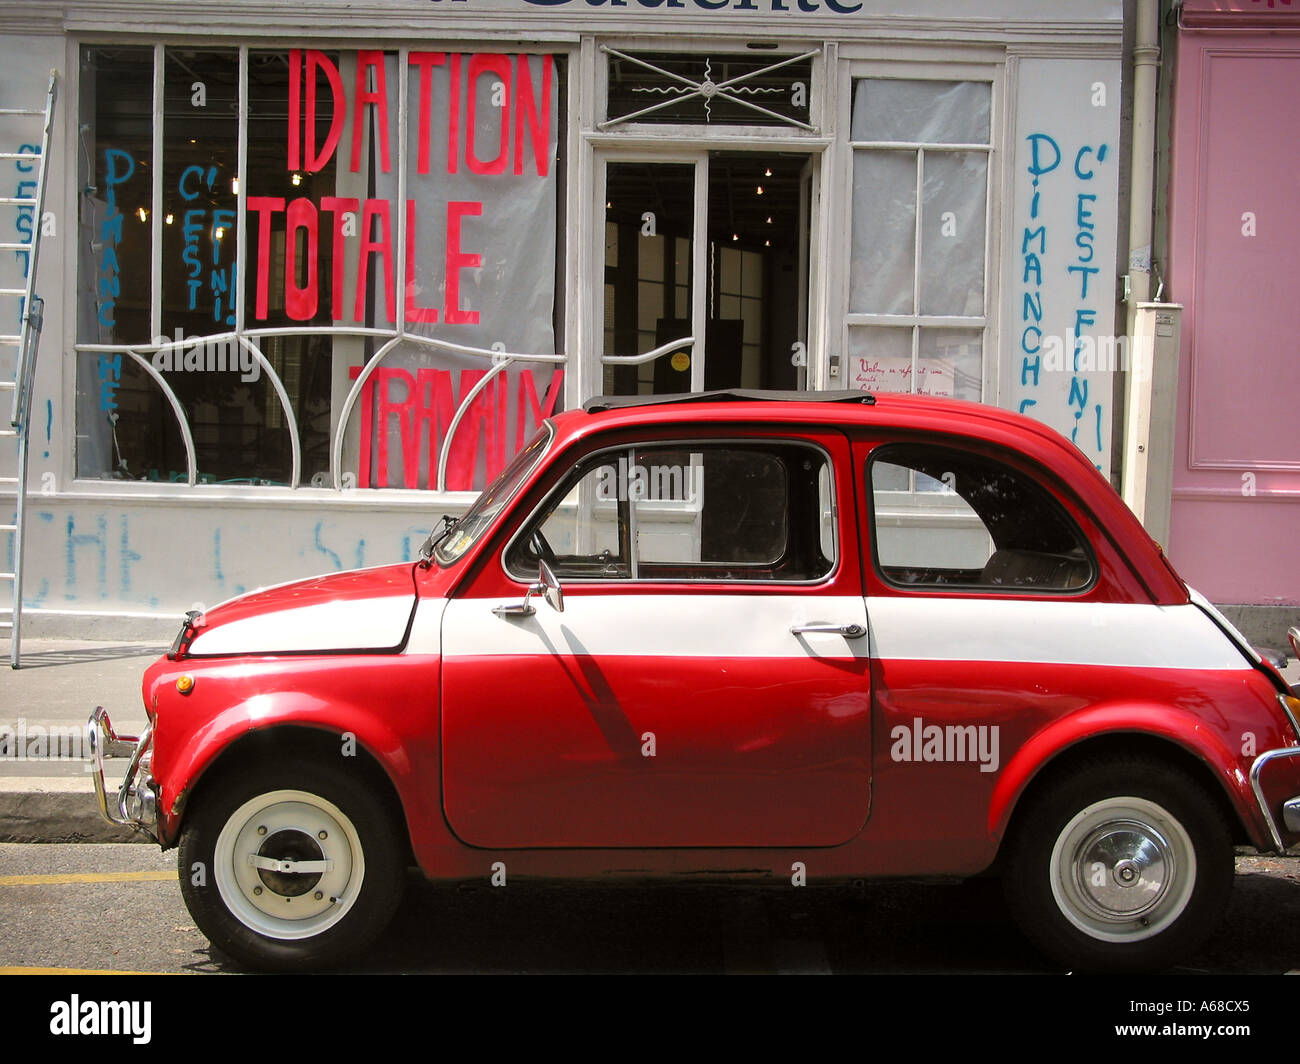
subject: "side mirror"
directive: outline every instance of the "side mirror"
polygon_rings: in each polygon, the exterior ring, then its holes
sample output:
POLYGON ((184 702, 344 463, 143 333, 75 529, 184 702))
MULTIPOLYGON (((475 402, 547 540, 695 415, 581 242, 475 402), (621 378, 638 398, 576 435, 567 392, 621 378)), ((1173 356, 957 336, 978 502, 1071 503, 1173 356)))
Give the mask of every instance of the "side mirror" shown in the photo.
POLYGON ((538 584, 545 600, 557 612, 564 612, 563 593, 558 580, 550 566, 545 560, 540 560, 538 584))
POLYGON ((505 617, 532 616, 537 611, 530 601, 533 595, 541 595, 550 606, 558 612, 564 612, 563 593, 558 580, 550 566, 544 559, 539 564, 539 573, 538 580, 526 589, 523 603, 497 606, 493 610, 494 614, 505 617))

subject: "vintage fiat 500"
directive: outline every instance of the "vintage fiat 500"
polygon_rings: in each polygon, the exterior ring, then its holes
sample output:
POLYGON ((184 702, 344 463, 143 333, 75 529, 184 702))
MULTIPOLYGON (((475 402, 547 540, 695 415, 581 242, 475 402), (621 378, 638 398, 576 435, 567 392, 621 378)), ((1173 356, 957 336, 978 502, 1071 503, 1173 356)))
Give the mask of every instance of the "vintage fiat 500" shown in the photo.
POLYGON ((1001 872, 1012 911, 1042 951, 1071 968, 1164 967, 1189 953, 1214 929, 1231 893, 1235 844, 1279 852, 1300 839, 1300 699, 1212 607, 1184 584, 1108 483, 1066 439, 1038 423, 991 407, 919 397, 830 394, 787 396, 737 393, 597 401, 549 420, 462 517, 434 530, 417 561, 325 576, 254 592, 187 619, 170 652, 144 674, 145 734, 118 738, 102 707, 90 720, 102 812, 179 849, 179 884, 197 925, 220 951, 250 966, 285 970, 337 963, 372 942, 392 917, 409 864, 444 880, 763 874, 776 882, 1001 872), (131 757, 121 790, 104 792, 102 756, 131 757))

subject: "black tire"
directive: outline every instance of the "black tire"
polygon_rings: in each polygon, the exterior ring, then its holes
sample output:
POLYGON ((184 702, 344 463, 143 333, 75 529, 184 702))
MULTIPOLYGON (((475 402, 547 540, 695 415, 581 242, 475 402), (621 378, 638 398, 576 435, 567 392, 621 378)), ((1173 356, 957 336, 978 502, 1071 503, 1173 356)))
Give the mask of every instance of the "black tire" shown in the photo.
POLYGON ((1008 843, 1003 879, 1008 904, 1025 933, 1046 954, 1070 969, 1102 971, 1160 970, 1188 957, 1216 930, 1229 901, 1235 872, 1232 839, 1225 817, 1205 787, 1174 766, 1156 760, 1134 758, 1094 762, 1081 767, 1029 798, 1034 804, 1019 815, 1008 843))
POLYGON ((360 775, 298 758, 275 763, 258 762, 204 786, 188 814, 180 837, 178 863, 182 894, 195 923, 217 950, 251 969, 295 972, 332 966, 357 954, 382 934, 400 901, 405 881, 405 853, 396 831, 393 815, 360 775), (269 869, 249 864, 250 855, 281 861, 316 862, 316 868, 305 872, 269 869))

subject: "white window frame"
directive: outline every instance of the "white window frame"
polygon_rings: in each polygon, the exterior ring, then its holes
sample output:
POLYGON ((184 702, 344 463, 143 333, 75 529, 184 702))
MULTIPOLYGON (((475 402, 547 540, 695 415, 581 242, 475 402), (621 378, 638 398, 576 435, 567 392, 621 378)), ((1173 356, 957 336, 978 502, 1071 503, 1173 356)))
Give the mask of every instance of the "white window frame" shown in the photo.
POLYGON ((837 200, 852 204, 854 158, 860 150, 901 150, 918 152, 917 218, 913 284, 914 310, 919 311, 921 258, 920 178, 925 151, 981 151, 987 153, 983 299, 984 313, 980 316, 856 313, 849 310, 853 220, 851 206, 847 224, 837 229, 833 260, 839 358, 832 362, 835 352, 826 352, 822 378, 832 387, 848 388, 850 335, 855 326, 910 327, 914 388, 921 328, 982 329, 981 402, 997 405, 1000 399, 999 324, 1001 277, 998 267, 1002 228, 1002 157, 1007 126, 1005 57, 980 63, 944 62, 939 59, 896 60, 854 57, 853 52, 863 49, 847 49, 838 69, 838 125, 845 135, 837 143, 836 173, 840 184, 837 200), (860 142, 851 140, 851 117, 855 82, 865 79, 932 81, 948 83, 967 81, 982 82, 990 85, 990 128, 988 144, 930 144, 895 142, 860 142))
POLYGON ((608 47, 624 53, 649 50, 702 54, 744 52, 743 44, 732 38, 696 38, 666 42, 636 38, 588 35, 582 39, 580 60, 571 67, 571 92, 580 76, 585 90, 579 92, 578 136, 581 157, 570 169, 571 180, 592 191, 583 194, 574 239, 580 248, 578 274, 570 288, 580 319, 577 364, 569 378, 579 387, 578 395, 566 391, 566 401, 575 406, 601 393, 606 355, 627 356, 632 352, 604 353, 604 303, 605 163, 627 161, 697 163, 695 213, 697 237, 693 250, 695 287, 692 292, 692 318, 695 347, 704 357, 692 359, 692 390, 702 390, 705 363, 704 336, 707 313, 707 220, 708 154, 712 151, 789 151, 807 155, 812 163, 812 201, 809 205, 809 242, 805 344, 809 351, 821 350, 826 330, 828 259, 817 250, 827 246, 833 227, 824 205, 832 200, 819 186, 832 175, 826 159, 834 147, 835 110, 827 88, 829 73, 835 69, 836 44, 821 37, 783 42, 779 54, 792 55, 814 51, 808 108, 812 132, 795 127, 620 122, 605 130, 609 56, 601 48, 608 47))

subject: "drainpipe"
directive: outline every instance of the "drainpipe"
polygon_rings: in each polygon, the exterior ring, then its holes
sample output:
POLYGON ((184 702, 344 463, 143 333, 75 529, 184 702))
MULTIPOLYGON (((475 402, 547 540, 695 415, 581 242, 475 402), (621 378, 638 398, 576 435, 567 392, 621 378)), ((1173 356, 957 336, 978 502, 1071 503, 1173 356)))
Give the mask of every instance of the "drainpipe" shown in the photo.
POLYGON ((1155 163, 1155 119, 1157 96, 1157 74, 1160 64, 1159 31, 1159 0, 1137 0, 1134 57, 1133 127, 1131 160, 1128 284, 1126 294, 1128 309, 1128 334, 1132 335, 1135 305, 1150 299, 1153 192, 1153 179, 1155 163))
POLYGON ((1126 329, 1130 359, 1125 381, 1121 490, 1124 499, 1155 540, 1168 543, 1173 471, 1173 441, 1176 416, 1178 349, 1181 306, 1151 303, 1151 255, 1157 92, 1157 75, 1160 64, 1159 31, 1160 0, 1137 0, 1134 57, 1133 126, 1131 164, 1128 272, 1125 279, 1126 329))

